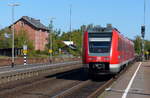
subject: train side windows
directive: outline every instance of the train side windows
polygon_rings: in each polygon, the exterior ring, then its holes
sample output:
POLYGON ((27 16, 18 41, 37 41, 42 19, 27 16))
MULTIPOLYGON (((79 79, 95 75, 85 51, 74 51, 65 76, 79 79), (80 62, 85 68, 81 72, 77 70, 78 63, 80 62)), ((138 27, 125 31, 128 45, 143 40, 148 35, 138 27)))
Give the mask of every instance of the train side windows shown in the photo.
POLYGON ((118 50, 121 51, 121 38, 118 38, 118 50))

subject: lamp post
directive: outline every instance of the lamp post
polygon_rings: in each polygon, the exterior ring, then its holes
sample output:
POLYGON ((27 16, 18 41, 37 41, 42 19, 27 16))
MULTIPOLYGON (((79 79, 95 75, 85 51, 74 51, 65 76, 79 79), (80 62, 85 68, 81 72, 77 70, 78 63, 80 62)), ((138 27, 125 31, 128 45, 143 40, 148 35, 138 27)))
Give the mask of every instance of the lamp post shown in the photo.
POLYGON ((12 7, 12 62, 11 67, 14 67, 14 35, 15 31, 14 24, 14 10, 15 6, 19 6, 19 4, 15 3, 11 4, 8 5, 12 7))

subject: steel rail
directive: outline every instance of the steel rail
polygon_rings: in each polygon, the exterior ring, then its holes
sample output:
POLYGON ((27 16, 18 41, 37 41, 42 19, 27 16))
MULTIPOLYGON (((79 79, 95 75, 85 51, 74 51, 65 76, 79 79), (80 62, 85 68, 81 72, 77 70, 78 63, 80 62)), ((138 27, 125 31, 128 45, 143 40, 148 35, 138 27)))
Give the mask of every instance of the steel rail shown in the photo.
POLYGON ((75 91, 76 90, 81 88, 87 85, 91 82, 91 80, 87 80, 85 81, 80 83, 67 90, 64 91, 52 97, 53 98, 63 98, 63 97, 68 95, 75 91))

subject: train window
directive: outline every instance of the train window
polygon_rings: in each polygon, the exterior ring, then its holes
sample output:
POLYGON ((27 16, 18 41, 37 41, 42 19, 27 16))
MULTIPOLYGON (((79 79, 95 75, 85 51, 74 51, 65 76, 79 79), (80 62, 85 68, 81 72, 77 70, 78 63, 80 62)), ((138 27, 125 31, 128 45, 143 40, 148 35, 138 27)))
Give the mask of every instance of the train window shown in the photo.
POLYGON ((118 38, 118 50, 121 51, 122 49, 122 39, 120 38, 118 38))
POLYGON ((109 41, 110 42, 104 41, 94 41, 96 42, 92 41, 90 42, 89 43, 89 52, 92 53, 109 53, 110 51, 111 42, 109 41))
POLYGON ((112 32, 108 32, 102 33, 104 32, 100 32, 98 33, 89 33, 89 38, 101 38, 112 37, 112 32))
POLYGON ((89 33, 89 52, 92 53, 109 53, 110 51, 111 42, 112 32, 101 32, 97 33, 89 33))

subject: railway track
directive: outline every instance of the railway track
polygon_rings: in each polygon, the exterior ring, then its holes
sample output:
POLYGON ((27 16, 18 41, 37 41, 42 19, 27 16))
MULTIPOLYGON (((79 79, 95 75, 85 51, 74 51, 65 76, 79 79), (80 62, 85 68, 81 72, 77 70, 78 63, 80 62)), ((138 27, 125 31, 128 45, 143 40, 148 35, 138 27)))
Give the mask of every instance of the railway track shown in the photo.
POLYGON ((97 81, 87 80, 78 84, 79 85, 76 85, 71 88, 56 95, 51 98, 87 98, 92 95, 90 94, 95 91, 100 87, 106 83, 107 80, 108 82, 108 79, 107 79, 103 81, 97 81))
POLYGON ((88 96, 90 93, 94 91, 99 87, 105 83, 105 80, 101 81, 93 81, 88 78, 87 74, 84 73, 82 68, 80 69, 74 70, 64 73, 59 74, 54 76, 50 76, 42 77, 39 79, 34 79, 22 82, 15 83, 15 86, 13 83, 5 86, 0 89, 2 92, 0 92, 0 96, 2 96, 2 98, 39 98, 54 98, 63 97, 67 97, 69 98, 70 96, 79 97, 82 93, 82 97, 88 96), (89 89, 90 88, 92 89, 89 89), (5 91, 2 91, 3 90, 5 91))
POLYGON ((128 66, 117 75, 113 76, 98 77, 98 79, 94 81, 88 80, 85 81, 67 90, 60 93, 55 96, 51 97, 54 98, 96 98, 103 92, 104 92, 107 87, 108 87, 118 78, 125 72, 127 71, 127 69, 131 66, 128 66))
POLYGON ((20 80, 20 81, 13 83, 2 85, 0 87, 0 98, 63 98, 61 97, 70 98, 95 98, 104 91, 107 87, 113 83, 113 81, 127 70, 127 68, 118 75, 113 78, 110 76, 104 76, 106 77, 101 76, 96 79, 93 80, 89 79, 87 74, 85 72, 84 74, 83 68, 78 68, 80 69, 73 70, 66 72, 54 75, 39 76, 39 78, 30 78, 23 81, 20 80))

